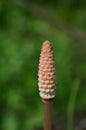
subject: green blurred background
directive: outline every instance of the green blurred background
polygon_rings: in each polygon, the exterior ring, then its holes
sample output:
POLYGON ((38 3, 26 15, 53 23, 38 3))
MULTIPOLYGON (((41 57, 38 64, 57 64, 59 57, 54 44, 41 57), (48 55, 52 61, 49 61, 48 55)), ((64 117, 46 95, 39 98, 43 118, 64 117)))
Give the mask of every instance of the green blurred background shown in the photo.
POLYGON ((5 0, 0 0, 0 130, 43 130, 43 104, 39 96, 37 78, 39 59, 42 44, 45 40, 49 40, 52 44, 54 50, 56 63, 57 77, 57 82, 58 82, 56 91, 56 95, 55 99, 53 103, 53 130, 73 130, 77 129, 78 130, 86 124, 86 120, 85 120, 83 125, 83 120, 86 119, 86 2, 85 0, 54 0, 56 1, 50 0, 45 1, 35 0, 30 1, 28 0, 13 0, 9 1, 5 0))

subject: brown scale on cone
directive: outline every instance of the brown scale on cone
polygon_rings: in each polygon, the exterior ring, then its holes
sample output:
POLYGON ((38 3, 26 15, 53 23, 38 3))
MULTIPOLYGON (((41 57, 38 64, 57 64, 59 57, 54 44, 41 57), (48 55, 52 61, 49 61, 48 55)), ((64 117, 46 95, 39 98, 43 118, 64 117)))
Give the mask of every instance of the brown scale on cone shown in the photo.
POLYGON ((54 98, 55 96, 56 80, 56 71, 54 57, 53 49, 49 41, 45 41, 43 44, 40 56, 39 66, 38 77, 38 84, 40 93, 40 97, 44 100, 50 100, 54 98))

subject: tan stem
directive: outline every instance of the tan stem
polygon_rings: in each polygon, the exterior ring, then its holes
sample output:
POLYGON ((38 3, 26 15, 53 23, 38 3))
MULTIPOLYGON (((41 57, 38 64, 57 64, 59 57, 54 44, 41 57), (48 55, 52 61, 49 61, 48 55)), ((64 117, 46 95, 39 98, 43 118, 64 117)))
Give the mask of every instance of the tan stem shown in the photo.
POLYGON ((52 124, 51 126, 52 122, 52 102, 45 102, 44 105, 44 130, 51 130, 52 128, 52 124))

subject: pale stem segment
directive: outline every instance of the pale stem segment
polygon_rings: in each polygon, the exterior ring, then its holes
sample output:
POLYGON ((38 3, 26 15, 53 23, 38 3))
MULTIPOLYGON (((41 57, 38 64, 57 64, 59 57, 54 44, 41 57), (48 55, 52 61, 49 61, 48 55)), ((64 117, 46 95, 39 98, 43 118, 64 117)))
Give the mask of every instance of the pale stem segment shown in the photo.
POLYGON ((45 102, 44 105, 44 130, 52 130, 52 102, 51 101, 49 102, 45 102))

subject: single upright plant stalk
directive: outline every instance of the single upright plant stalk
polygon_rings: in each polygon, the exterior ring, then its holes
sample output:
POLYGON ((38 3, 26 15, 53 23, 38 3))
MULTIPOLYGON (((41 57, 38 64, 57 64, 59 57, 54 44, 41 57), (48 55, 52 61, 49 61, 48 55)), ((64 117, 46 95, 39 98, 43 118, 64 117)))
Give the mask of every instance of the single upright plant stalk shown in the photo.
POLYGON ((39 92, 41 99, 42 97, 42 100, 44 104, 44 130, 51 130, 52 128, 51 129, 52 125, 51 126, 52 122, 51 120, 52 120, 51 114, 52 116, 51 112, 52 114, 52 102, 55 96, 56 82, 56 72, 55 63, 53 49, 49 41, 45 41, 43 44, 40 56, 38 76, 38 83, 40 94, 39 92))

